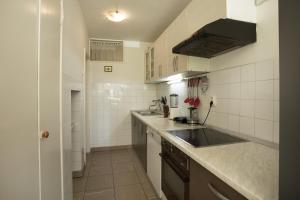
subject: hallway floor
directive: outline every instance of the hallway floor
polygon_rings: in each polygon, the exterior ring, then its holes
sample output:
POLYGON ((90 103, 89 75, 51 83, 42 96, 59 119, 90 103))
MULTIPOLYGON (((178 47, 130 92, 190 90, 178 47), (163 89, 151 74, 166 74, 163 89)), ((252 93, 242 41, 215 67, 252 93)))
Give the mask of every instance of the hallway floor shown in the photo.
POLYGON ((156 194, 134 151, 131 149, 122 149, 118 150, 94 152, 88 155, 85 175, 81 178, 73 178, 73 186, 74 200, 157 200, 159 199, 156 194))

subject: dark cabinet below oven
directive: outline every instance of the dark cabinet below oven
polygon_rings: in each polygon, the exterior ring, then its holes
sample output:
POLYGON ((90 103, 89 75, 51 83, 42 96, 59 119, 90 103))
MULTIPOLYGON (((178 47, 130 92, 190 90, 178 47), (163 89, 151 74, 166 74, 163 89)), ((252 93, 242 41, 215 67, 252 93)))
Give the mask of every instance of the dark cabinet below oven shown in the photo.
POLYGON ((134 115, 132 114, 131 120, 132 124, 132 144, 133 148, 137 155, 145 171, 147 171, 147 135, 146 130, 147 132, 147 126, 139 119, 134 115))
POLYGON ((246 198, 229 186, 221 180, 206 169, 193 160, 191 158, 190 161, 190 200, 246 200, 246 198))

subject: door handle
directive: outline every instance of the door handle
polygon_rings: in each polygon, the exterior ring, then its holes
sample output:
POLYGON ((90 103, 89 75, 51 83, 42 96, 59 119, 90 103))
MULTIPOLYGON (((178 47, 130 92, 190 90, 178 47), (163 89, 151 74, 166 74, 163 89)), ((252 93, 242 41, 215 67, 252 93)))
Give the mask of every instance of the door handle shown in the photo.
POLYGON ((48 131, 43 131, 41 135, 41 138, 44 139, 48 139, 50 134, 48 131))

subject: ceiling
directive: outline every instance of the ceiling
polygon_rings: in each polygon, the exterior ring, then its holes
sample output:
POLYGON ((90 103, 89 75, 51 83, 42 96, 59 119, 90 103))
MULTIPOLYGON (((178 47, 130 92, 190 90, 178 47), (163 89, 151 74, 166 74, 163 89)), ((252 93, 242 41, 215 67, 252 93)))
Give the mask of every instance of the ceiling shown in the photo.
POLYGON ((179 14, 191 0, 80 0, 80 2, 88 29, 89 37, 107 39, 132 40, 148 42, 153 42, 179 14), (116 10, 117 4, 120 12, 126 12, 128 18, 122 22, 118 23, 111 22, 105 17, 105 13, 116 10))

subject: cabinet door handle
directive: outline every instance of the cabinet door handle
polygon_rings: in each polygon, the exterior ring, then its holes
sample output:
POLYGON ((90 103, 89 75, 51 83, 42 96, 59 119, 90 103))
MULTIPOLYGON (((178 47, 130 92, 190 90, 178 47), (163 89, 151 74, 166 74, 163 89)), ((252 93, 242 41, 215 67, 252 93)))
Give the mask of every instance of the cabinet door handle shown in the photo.
POLYGON ((213 194, 219 199, 222 200, 231 200, 229 199, 219 192, 217 190, 211 183, 208 183, 208 187, 213 194))
POLYGON ((158 77, 160 77, 160 64, 158 67, 158 77))
POLYGON ((175 71, 177 71, 177 56, 175 56, 175 63, 174 61, 175 65, 175 71))
POLYGON ((173 57, 173 72, 175 72, 175 57, 173 57))
POLYGON ((175 59, 176 71, 180 70, 178 68, 178 57, 177 55, 175 59))

